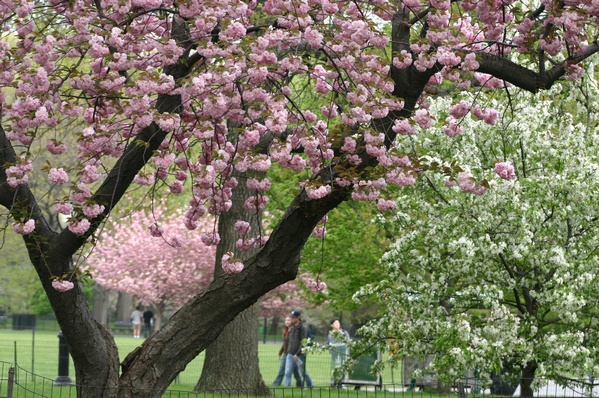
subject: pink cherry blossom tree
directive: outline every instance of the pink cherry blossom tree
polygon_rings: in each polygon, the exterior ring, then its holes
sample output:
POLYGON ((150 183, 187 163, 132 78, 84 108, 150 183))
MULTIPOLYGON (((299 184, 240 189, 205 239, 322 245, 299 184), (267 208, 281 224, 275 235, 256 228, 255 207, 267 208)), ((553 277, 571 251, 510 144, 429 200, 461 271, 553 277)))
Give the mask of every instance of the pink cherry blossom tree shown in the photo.
MULTIPOLYGON (((558 79, 575 79, 582 75, 585 60, 599 49, 596 39, 599 3, 582 0, 499 1, 445 0, 356 1, 306 0, 183 0, 84 1, 80 0, 9 0, 0 4, 2 35, 0 42, 0 204, 10 212, 12 230, 21 235, 70 347, 75 366, 79 397, 159 397, 185 365, 212 343, 230 321, 270 290, 296 277, 301 250, 309 236, 328 212, 349 199, 376 202, 381 211, 392 209, 388 188, 413 185, 421 169, 435 166, 398 150, 394 145, 396 136, 415 134, 443 117, 445 135, 460 135, 462 117, 474 117, 492 125, 498 114, 488 103, 453 104, 435 116, 428 109, 427 95, 444 90, 526 90, 534 93, 552 86, 558 79), (186 228, 195 230, 204 216, 218 217, 231 209, 233 188, 244 183, 253 194, 242 203, 247 212, 258 212, 267 205, 270 181, 263 175, 274 163, 307 175, 272 234, 240 239, 240 249, 256 250, 246 257, 228 251, 217 257, 225 271, 174 314, 168 325, 120 363, 111 333, 94 321, 76 280, 81 270, 78 253, 102 231, 101 227, 126 192, 133 187, 151 190, 154 196, 188 194, 191 198, 184 207, 186 228), (54 230, 37 202, 48 194, 28 180, 35 173, 45 173, 53 184, 69 186, 69 193, 55 198, 54 211, 68 216, 67 229, 54 230), (42 150, 53 155, 49 161, 38 164, 42 150), (67 136, 76 136, 76 145, 69 146, 67 136), (303 103, 308 94, 319 100, 303 103)), ((464 194, 485 194, 488 184, 462 174, 458 166, 446 170, 449 182, 458 183, 464 194)), ((219 243, 217 233, 204 235, 204 242, 219 243)), ((317 279, 311 286, 316 290, 325 286, 317 279)))
POLYGON ((310 282, 308 278, 297 278, 301 280, 290 281, 281 285, 262 298, 259 302, 260 312, 260 316, 266 317, 283 318, 288 315, 291 310, 299 308, 305 308, 310 305, 306 300, 302 298, 301 289, 298 285, 302 283, 306 285, 310 282))
MULTIPOLYGON (((163 217, 163 209, 155 209, 149 214, 144 211, 136 211, 129 215, 110 222, 101 238, 87 258, 89 269, 95 281, 107 288, 124 292, 134 297, 145 305, 151 305, 156 311, 156 329, 160 329, 162 316, 167 308, 177 309, 193 296, 201 288, 207 286, 212 279, 215 260, 215 247, 204 244, 201 239, 202 235, 185 227, 183 214, 176 214, 163 217), (159 225, 156 220, 164 220, 159 225)), ((211 231, 214 227, 214 220, 206 217, 198 228, 201 231, 211 231)))

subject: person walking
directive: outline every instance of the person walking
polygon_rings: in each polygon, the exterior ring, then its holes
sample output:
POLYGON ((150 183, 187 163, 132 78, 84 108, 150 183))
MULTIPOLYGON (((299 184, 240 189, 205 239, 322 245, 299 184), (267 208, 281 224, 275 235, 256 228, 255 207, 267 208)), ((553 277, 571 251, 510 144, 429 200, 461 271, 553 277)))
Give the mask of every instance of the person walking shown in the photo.
POLYGON ((339 388, 342 387, 342 379, 336 376, 336 370, 342 367, 347 357, 347 343, 350 339, 349 333, 341 327, 339 319, 334 319, 331 323, 331 329, 327 336, 327 341, 329 346, 329 350, 331 354, 331 386, 339 388))
POLYGON ((142 317, 141 307, 137 306, 135 310, 131 313, 131 318, 133 333, 133 337, 136 338, 140 338, 141 327, 142 317))
POLYGON ((154 315, 152 311, 148 308, 143 313, 143 332, 144 338, 148 338, 152 333, 153 331, 154 319, 154 315))
MULTIPOLYGON (((288 346, 289 332, 290 327, 292 324, 292 320, 288 315, 285 319, 285 325, 282 332, 283 339, 283 343, 279 351, 278 356, 280 363, 280 367, 277 375, 275 379, 272 384, 273 387, 280 386, 281 383, 285 374, 286 358, 288 346)), ((300 376, 298 367, 294 366, 293 370, 293 374, 296 381, 296 386, 300 388, 302 384, 302 380, 300 376)))
POLYGON ((298 367, 300 375, 302 379, 302 387, 312 388, 313 384, 311 379, 305 368, 305 354, 302 350, 302 341, 308 338, 308 333, 307 329, 303 324, 301 320, 301 312, 297 310, 293 310, 289 316, 292 322, 289 332, 289 337, 285 368, 285 374, 284 378, 285 382, 285 387, 289 387, 291 383, 291 376, 294 366, 298 367))

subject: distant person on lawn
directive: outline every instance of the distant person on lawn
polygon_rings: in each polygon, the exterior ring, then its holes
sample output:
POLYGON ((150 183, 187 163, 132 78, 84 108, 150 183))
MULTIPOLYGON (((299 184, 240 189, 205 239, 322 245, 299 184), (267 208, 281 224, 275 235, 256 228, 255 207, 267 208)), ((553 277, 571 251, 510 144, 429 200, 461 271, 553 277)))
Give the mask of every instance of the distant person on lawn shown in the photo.
POLYGON ((136 338, 140 338, 141 330, 142 317, 143 315, 141 311, 141 307, 137 306, 135 310, 131 313, 131 318, 133 333, 133 337, 136 338))

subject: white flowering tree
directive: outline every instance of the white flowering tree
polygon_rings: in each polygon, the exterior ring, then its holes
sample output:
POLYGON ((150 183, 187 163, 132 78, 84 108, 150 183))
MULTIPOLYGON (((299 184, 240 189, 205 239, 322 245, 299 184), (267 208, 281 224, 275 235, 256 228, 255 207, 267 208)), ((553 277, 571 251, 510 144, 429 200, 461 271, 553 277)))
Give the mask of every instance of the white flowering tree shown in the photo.
MULTIPOLYGON (((593 79, 585 78, 579 89, 566 96, 556 87, 545 100, 519 94, 510 88, 510 101, 501 105, 493 100, 494 108, 501 111, 495 125, 485 124, 466 116, 458 127, 462 133, 456 138, 435 134, 422 134, 410 140, 422 162, 430 166, 413 190, 407 191, 398 199, 398 212, 390 221, 400 229, 398 238, 382 260, 388 271, 386 280, 362 290, 360 297, 374 296, 383 304, 384 314, 364 330, 370 340, 384 345, 392 338, 394 349, 389 361, 393 363, 407 356, 423 359, 434 356, 430 367, 445 381, 456 380, 469 369, 478 369, 482 375, 499 374, 507 363, 515 376, 521 376, 521 396, 532 396, 534 378, 549 377, 562 382, 567 378, 597 374, 597 317, 599 310, 599 293, 594 282, 599 264, 599 203, 596 196, 599 179, 598 136, 594 128, 597 122, 591 99, 597 97, 597 87, 593 79), (456 169, 441 161, 452 153, 455 164, 468 165, 468 170, 456 169)), ((449 100, 437 99, 428 110, 440 116, 438 130, 451 115, 473 113, 476 104, 486 102, 484 93, 479 93, 472 107, 463 102, 443 114, 449 100)))

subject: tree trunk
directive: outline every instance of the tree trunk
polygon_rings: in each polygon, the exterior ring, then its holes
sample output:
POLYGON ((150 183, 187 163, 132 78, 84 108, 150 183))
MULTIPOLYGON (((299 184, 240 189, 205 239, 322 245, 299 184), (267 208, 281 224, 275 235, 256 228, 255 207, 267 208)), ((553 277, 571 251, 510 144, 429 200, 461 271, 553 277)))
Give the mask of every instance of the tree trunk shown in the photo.
POLYGON ((93 303, 92 310, 93 318, 99 323, 103 325, 108 325, 108 313, 110 302, 110 293, 112 292, 107 289, 96 283, 93 290, 93 303))
POLYGON ((194 391, 213 392, 232 394, 242 393, 246 395, 259 396, 270 395, 270 391, 264 382, 259 369, 257 335, 257 308, 253 306, 240 313, 232 322, 227 325, 221 334, 206 350, 206 354, 201 376, 194 391))
MULTIPOLYGON (((118 398, 119 359, 118 351, 111 332, 108 328, 95 320, 79 283, 75 283, 72 290, 65 292, 59 292, 48 286, 51 282, 51 275, 41 273, 40 279, 52 303, 56 317, 66 341, 69 345, 74 364, 77 387, 77 398, 118 398)), ((57 263, 41 263, 49 266, 48 269, 61 269, 57 263)), ((39 272, 44 266, 39 263, 34 263, 39 272)), ((37 261, 45 261, 32 255, 32 260, 37 261)), ((63 266, 68 268, 69 260, 63 266)))
POLYGON ((117 321, 129 322, 131 318, 132 308, 133 308, 132 303, 132 297, 126 293, 122 292, 118 292, 117 311, 117 321))
POLYGON ((532 384, 534 380, 535 374, 537 367, 537 362, 533 360, 528 362, 522 370, 522 374, 520 386, 520 398, 526 398, 533 397, 534 392, 532 388, 532 384))
MULTIPOLYGON (((194 391, 237 393, 241 392, 254 396, 270 395, 270 391, 264 382, 259 369, 258 348, 258 311, 255 306, 251 306, 238 315, 232 322, 228 324, 220 335, 206 350, 206 354, 201 376, 194 391)), ((250 220, 251 231, 244 237, 256 237, 262 232, 260 214, 251 213, 244 209, 244 203, 251 195, 246 184, 246 175, 235 172, 235 176, 240 183, 233 189, 232 198, 232 206, 230 210, 219 217, 218 230, 221 240, 217 247, 214 276, 216 278, 224 273, 221 266, 221 257, 228 252, 233 252, 236 257, 246 260, 255 250, 241 253, 236 247, 236 242, 239 237, 235 230, 234 226, 237 220, 250 220)))
POLYGON ((153 306, 154 310, 154 331, 160 330, 162 326, 162 321, 164 314, 164 305, 160 303, 153 306))

